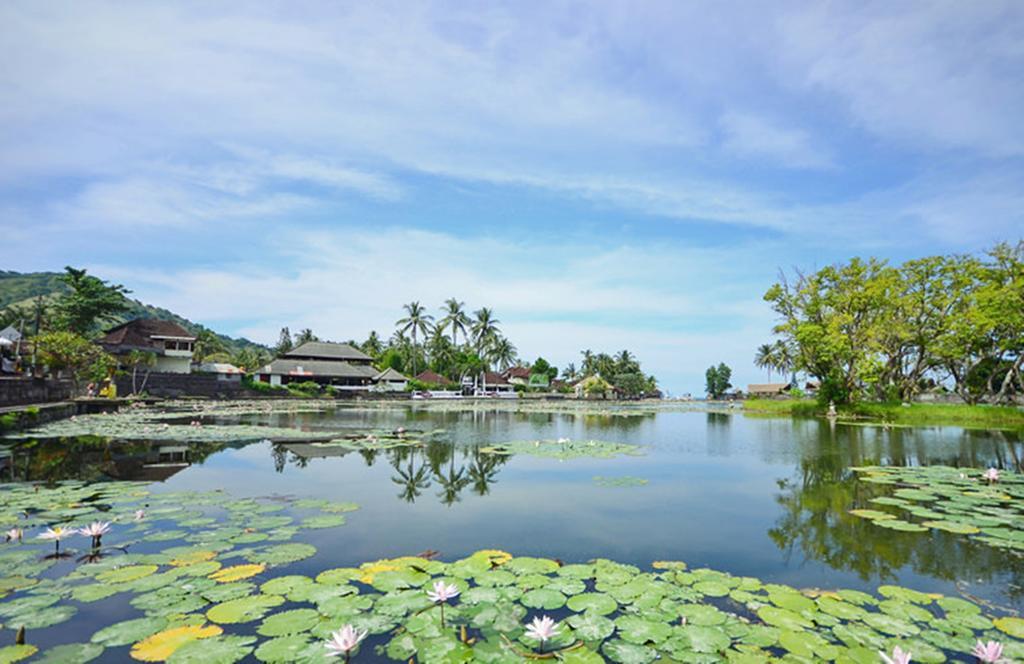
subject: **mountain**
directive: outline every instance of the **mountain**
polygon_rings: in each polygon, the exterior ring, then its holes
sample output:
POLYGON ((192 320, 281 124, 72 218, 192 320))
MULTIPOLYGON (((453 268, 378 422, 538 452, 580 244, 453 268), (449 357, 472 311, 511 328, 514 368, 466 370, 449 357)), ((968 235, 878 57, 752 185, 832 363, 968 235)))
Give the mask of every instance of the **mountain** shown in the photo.
MULTIPOLYGON (((0 270, 0 328, 10 324, 17 324, 24 317, 26 329, 31 329, 34 319, 36 298, 42 297, 44 302, 51 302, 68 288, 58 279, 62 273, 50 272, 21 273, 0 270)), ((126 297, 128 311, 109 327, 121 322, 138 318, 153 318, 173 321, 181 325, 192 333, 197 334, 206 328, 166 309, 151 305, 126 297)), ((236 338, 214 332, 231 354, 247 348, 262 349, 266 351, 266 347, 244 338, 236 338)))

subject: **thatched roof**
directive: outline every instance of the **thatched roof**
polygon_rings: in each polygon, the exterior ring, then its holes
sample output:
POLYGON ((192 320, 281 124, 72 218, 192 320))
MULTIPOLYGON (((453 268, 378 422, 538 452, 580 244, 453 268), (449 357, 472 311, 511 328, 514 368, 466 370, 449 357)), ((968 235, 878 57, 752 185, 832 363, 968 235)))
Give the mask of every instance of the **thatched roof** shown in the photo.
POLYGON ((375 376, 374 380, 378 382, 384 381, 389 382, 407 382, 408 378, 390 366, 389 368, 375 376))
POLYGON ((336 378, 365 378, 372 379, 378 374, 377 370, 371 366, 350 364, 346 362, 302 359, 278 358, 256 372, 261 374, 301 376, 336 378))
POLYGON ((354 361, 360 363, 368 363, 372 361, 371 357, 349 344, 329 342, 311 341, 302 344, 284 354, 282 358, 293 359, 312 359, 331 360, 354 361))

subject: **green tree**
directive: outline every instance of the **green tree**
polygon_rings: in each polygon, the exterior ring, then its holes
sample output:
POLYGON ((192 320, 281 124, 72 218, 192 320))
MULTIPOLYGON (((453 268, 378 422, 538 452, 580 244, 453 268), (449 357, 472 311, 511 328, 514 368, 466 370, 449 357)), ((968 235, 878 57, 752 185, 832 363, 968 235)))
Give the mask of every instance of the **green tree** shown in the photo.
POLYGON ((273 350, 275 357, 281 357, 293 349, 294 345, 292 340, 292 336, 288 327, 283 327, 280 332, 279 339, 273 350))
POLYGON ((371 331, 366 341, 361 344, 361 350, 375 359, 379 359, 383 351, 383 345, 376 331, 371 331))
POLYGON ((474 318, 471 324, 471 332, 477 354, 483 357, 487 346, 490 345, 500 332, 498 325, 500 321, 494 317, 493 311, 485 306, 474 312, 474 318))
POLYGON ((319 341, 319 339, 310 328, 305 328, 295 335, 295 346, 297 347, 306 343, 319 341))
POLYGON ((145 390, 145 386, 148 380, 151 370, 157 363, 157 356, 154 352, 147 351, 131 350, 125 358, 125 364, 131 369, 132 394, 137 394, 145 390), (137 385, 137 375, 140 367, 145 367, 145 372, 141 386, 137 385))
POLYGON ((102 379, 116 364, 114 358, 100 349, 97 345, 80 335, 66 331, 46 333, 35 337, 34 341, 39 360, 53 372, 67 372, 77 392, 79 388, 81 378, 102 379))
POLYGON ((442 310, 445 313, 438 323, 438 327, 443 331, 451 327, 451 340, 452 346, 457 347, 457 334, 461 333, 465 335, 471 323, 469 318, 464 309, 464 302, 459 301, 455 298, 451 298, 445 301, 445 305, 442 310))
POLYGON ((57 299, 54 308, 58 328, 83 336, 90 336, 99 325, 117 320, 118 315, 126 312, 129 308, 125 296, 129 291, 121 285, 112 285, 92 275, 88 275, 86 269, 77 269, 67 266, 60 280, 69 289, 57 299))
POLYGON ((193 354, 196 361, 201 361, 214 354, 220 354, 228 351, 222 339, 217 334, 210 330, 203 328, 196 335, 196 340, 193 354))
POLYGON ((417 337, 419 333, 425 337, 429 332, 432 326, 433 316, 429 315, 417 300, 403 306, 407 315, 395 322, 401 334, 409 333, 412 341, 412 359, 411 364, 412 372, 416 374, 417 361, 419 353, 417 347, 417 337))
POLYGON ((723 363, 718 365, 709 367, 705 372, 706 384, 705 392, 713 399, 721 399, 732 386, 730 381, 732 373, 731 369, 723 363))

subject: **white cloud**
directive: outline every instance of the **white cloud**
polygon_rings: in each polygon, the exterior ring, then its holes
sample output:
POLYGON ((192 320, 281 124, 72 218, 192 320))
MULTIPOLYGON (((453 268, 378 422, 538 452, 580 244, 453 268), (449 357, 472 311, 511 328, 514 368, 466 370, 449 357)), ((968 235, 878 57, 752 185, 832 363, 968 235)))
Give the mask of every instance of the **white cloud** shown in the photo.
POLYGON ((726 152, 742 157, 750 157, 767 160, 773 160, 792 168, 803 169, 829 169, 834 167, 833 159, 825 148, 817 146, 809 133, 799 129, 784 127, 763 117, 753 114, 734 112, 729 112, 722 117, 721 124, 724 134, 723 148, 726 152))

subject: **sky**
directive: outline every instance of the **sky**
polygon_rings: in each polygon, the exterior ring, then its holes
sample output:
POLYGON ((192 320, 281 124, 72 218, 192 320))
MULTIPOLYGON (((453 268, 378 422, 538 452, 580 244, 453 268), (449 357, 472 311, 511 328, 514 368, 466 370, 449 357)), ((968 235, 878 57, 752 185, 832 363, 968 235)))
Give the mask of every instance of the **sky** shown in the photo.
POLYGON ((122 2, 9 0, 0 5, 0 269, 37 272, 74 265, 129 287, 135 296, 223 332, 273 344, 283 325, 339 340, 391 333, 405 303, 419 300, 437 315, 445 298, 492 308, 523 359, 579 364, 580 351, 632 351, 670 394, 702 393, 705 367, 725 361, 738 387, 769 378, 751 362, 757 345, 770 340, 774 316, 761 297, 783 271, 811 270, 859 255, 898 261, 937 253, 972 252, 1024 236, 1024 9, 1020 2, 507 2, 122 2))

